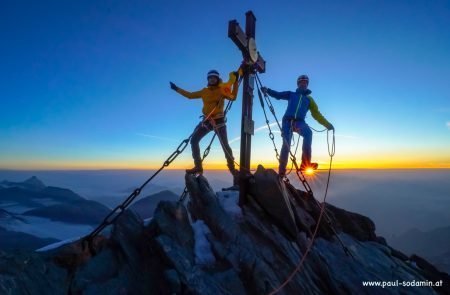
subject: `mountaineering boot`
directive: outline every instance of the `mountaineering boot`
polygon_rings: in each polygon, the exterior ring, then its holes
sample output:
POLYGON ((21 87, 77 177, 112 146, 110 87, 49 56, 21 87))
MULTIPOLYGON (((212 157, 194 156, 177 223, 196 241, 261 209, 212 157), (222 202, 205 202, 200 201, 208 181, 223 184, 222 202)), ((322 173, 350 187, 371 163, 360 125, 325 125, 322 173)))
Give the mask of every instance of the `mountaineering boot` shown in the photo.
POLYGON ((229 166, 229 169, 233 177, 233 186, 226 188, 221 189, 224 191, 234 190, 237 191, 239 190, 239 171, 234 168, 235 167, 230 168, 229 166))
POLYGON ((201 161, 194 161, 195 166, 194 167, 190 169, 186 169, 186 173, 191 174, 201 174, 203 173, 203 169, 202 166, 201 161))

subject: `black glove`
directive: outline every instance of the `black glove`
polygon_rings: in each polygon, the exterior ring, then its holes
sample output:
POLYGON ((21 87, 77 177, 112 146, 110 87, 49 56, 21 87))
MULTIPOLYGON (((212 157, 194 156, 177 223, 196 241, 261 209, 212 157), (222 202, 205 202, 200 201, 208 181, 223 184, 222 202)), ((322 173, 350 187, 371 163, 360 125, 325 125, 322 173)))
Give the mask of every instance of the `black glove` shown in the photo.
POLYGON ((235 77, 237 81, 239 78, 239 73, 237 71, 233 71, 232 73, 235 77))
POLYGON ((268 88, 266 87, 261 87, 261 91, 264 92, 262 93, 266 95, 268 90, 268 88))
POLYGON ((175 90, 176 92, 179 88, 172 82, 170 82, 170 85, 171 89, 175 90))
POLYGON ((330 123, 328 124, 330 125, 326 128, 329 130, 333 130, 334 131, 335 130, 333 125, 330 123))

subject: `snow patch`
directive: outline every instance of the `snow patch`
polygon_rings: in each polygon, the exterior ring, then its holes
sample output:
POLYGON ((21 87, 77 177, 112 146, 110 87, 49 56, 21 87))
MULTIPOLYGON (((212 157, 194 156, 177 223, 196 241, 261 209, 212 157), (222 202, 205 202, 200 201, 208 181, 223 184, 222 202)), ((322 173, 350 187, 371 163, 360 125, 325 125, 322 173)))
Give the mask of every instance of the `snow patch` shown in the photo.
POLYGON ((69 244, 81 239, 81 237, 77 237, 73 238, 67 239, 66 240, 54 243, 35 250, 35 252, 43 252, 55 249, 67 244, 69 244))
POLYGON ((192 224, 194 232, 195 242, 194 248, 195 256, 195 261, 197 264, 210 265, 215 263, 215 258, 212 252, 210 243, 207 239, 206 235, 211 233, 208 227, 202 220, 198 220, 192 224))
POLYGON ((235 219, 241 219, 243 216, 242 211, 238 204, 239 198, 239 191, 222 191, 216 193, 218 199, 220 204, 224 210, 228 213, 235 219))

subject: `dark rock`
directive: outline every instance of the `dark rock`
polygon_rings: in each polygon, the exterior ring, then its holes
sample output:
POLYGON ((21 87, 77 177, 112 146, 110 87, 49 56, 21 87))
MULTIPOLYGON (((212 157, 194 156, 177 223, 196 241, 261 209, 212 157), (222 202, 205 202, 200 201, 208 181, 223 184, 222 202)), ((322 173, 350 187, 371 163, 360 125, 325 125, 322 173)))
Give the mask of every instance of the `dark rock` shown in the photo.
POLYGON ((249 190, 252 195, 254 200, 264 209, 274 222, 280 225, 285 231, 291 235, 294 240, 297 239, 298 230, 292 204, 292 198, 290 197, 285 185, 279 178, 277 173, 271 169, 266 170, 260 165, 259 165, 254 175, 254 179, 251 183, 249 190))
MULTIPOLYGON (((238 217, 228 213, 220 201, 203 176, 186 175, 186 184, 189 191, 188 209, 176 202, 160 202, 150 223, 145 227, 139 216, 128 209, 117 219, 109 236, 98 236, 93 240, 94 256, 81 245, 80 241, 42 254, 32 254, 28 263, 31 267, 25 272, 8 272, 6 265, 11 263, 10 259, 0 255, 0 292, 5 290, 6 294, 45 294, 49 289, 51 294, 94 294, 268 294, 276 290, 278 294, 406 294, 413 289, 400 288, 363 287, 362 281, 421 281, 439 279, 447 280, 445 275, 420 258, 411 258, 414 262, 405 261, 403 254, 380 242, 375 235, 373 223, 366 217, 328 205, 327 213, 334 226, 317 221, 321 206, 313 196, 304 193, 287 184, 273 183, 272 174, 261 167, 254 183, 263 182, 260 188, 254 187, 238 217), (195 236, 190 219, 196 221, 201 220, 209 228, 205 236, 215 259, 208 264, 200 264, 196 262, 202 253, 196 253, 195 238, 198 233, 197 222, 195 226, 195 236), (275 208, 281 203, 290 218, 289 205, 294 216, 293 223, 298 227, 288 228, 288 223, 280 222, 281 215, 272 213, 282 209, 275 208), (265 194, 272 191, 275 202, 270 206, 258 200, 259 194, 265 194), (43 265, 56 271, 49 277, 41 276, 43 265), (23 292, 19 284, 23 280, 26 287, 23 292), (264 187, 268 182, 277 187, 264 187), (348 249, 351 255, 346 255, 343 249, 348 249), (318 223, 317 235, 313 238, 318 223)), ((422 287, 412 290, 416 294, 445 294, 447 288, 435 289, 422 287)))
POLYGON ((413 262, 420 268, 420 271, 424 277, 425 277, 430 281, 436 282, 440 281, 443 283, 441 287, 435 287, 435 290, 442 294, 450 294, 450 275, 444 272, 439 271, 437 268, 423 258, 417 255, 412 255, 409 260, 413 262))
POLYGON ((375 225, 372 220, 367 217, 360 214, 347 211, 336 207, 330 204, 327 204, 326 207, 328 209, 329 215, 332 219, 333 225, 337 228, 361 241, 377 241, 377 237, 375 233, 375 225))
POLYGON ((405 261, 409 260, 409 257, 407 255, 402 252, 391 247, 388 248, 391 250, 392 257, 393 256, 400 259, 400 260, 405 261))
POLYGON ((167 190, 165 190, 155 194, 145 197, 137 201, 130 206, 130 209, 136 212, 142 219, 146 219, 152 217, 155 210, 158 205, 160 201, 174 201, 178 200, 179 196, 172 192, 167 190))
POLYGON ((163 233, 168 236, 189 251, 190 262, 194 261, 193 260, 194 236, 193 231, 189 220, 188 213, 185 206, 172 202, 164 201, 159 203, 154 215, 154 223, 162 234, 163 233))
POLYGON ((0 294, 34 295, 35 294, 67 294, 68 287, 66 279, 66 272, 59 268, 49 261, 44 260, 42 256, 31 252, 31 253, 20 252, 12 254, 7 254, 0 251, 0 294))
POLYGON ((377 242, 385 246, 386 246, 388 245, 386 239, 384 237, 378 236, 377 235, 376 240, 377 242))

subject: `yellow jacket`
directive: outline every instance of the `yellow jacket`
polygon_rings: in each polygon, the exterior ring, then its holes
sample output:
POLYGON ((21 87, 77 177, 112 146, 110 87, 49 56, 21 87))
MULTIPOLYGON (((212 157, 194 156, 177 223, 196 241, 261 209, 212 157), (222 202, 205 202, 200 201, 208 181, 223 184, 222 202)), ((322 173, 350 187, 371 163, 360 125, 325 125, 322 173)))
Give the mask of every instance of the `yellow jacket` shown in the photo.
POLYGON ((178 88, 177 92, 186 97, 190 99, 202 98, 203 102, 203 107, 202 111, 205 116, 206 117, 214 119, 224 117, 224 99, 235 100, 237 95, 238 89, 238 82, 234 74, 231 72, 229 75, 229 79, 226 83, 221 82, 216 86, 210 86, 206 87, 201 90, 193 92, 189 92, 180 88, 178 88))

